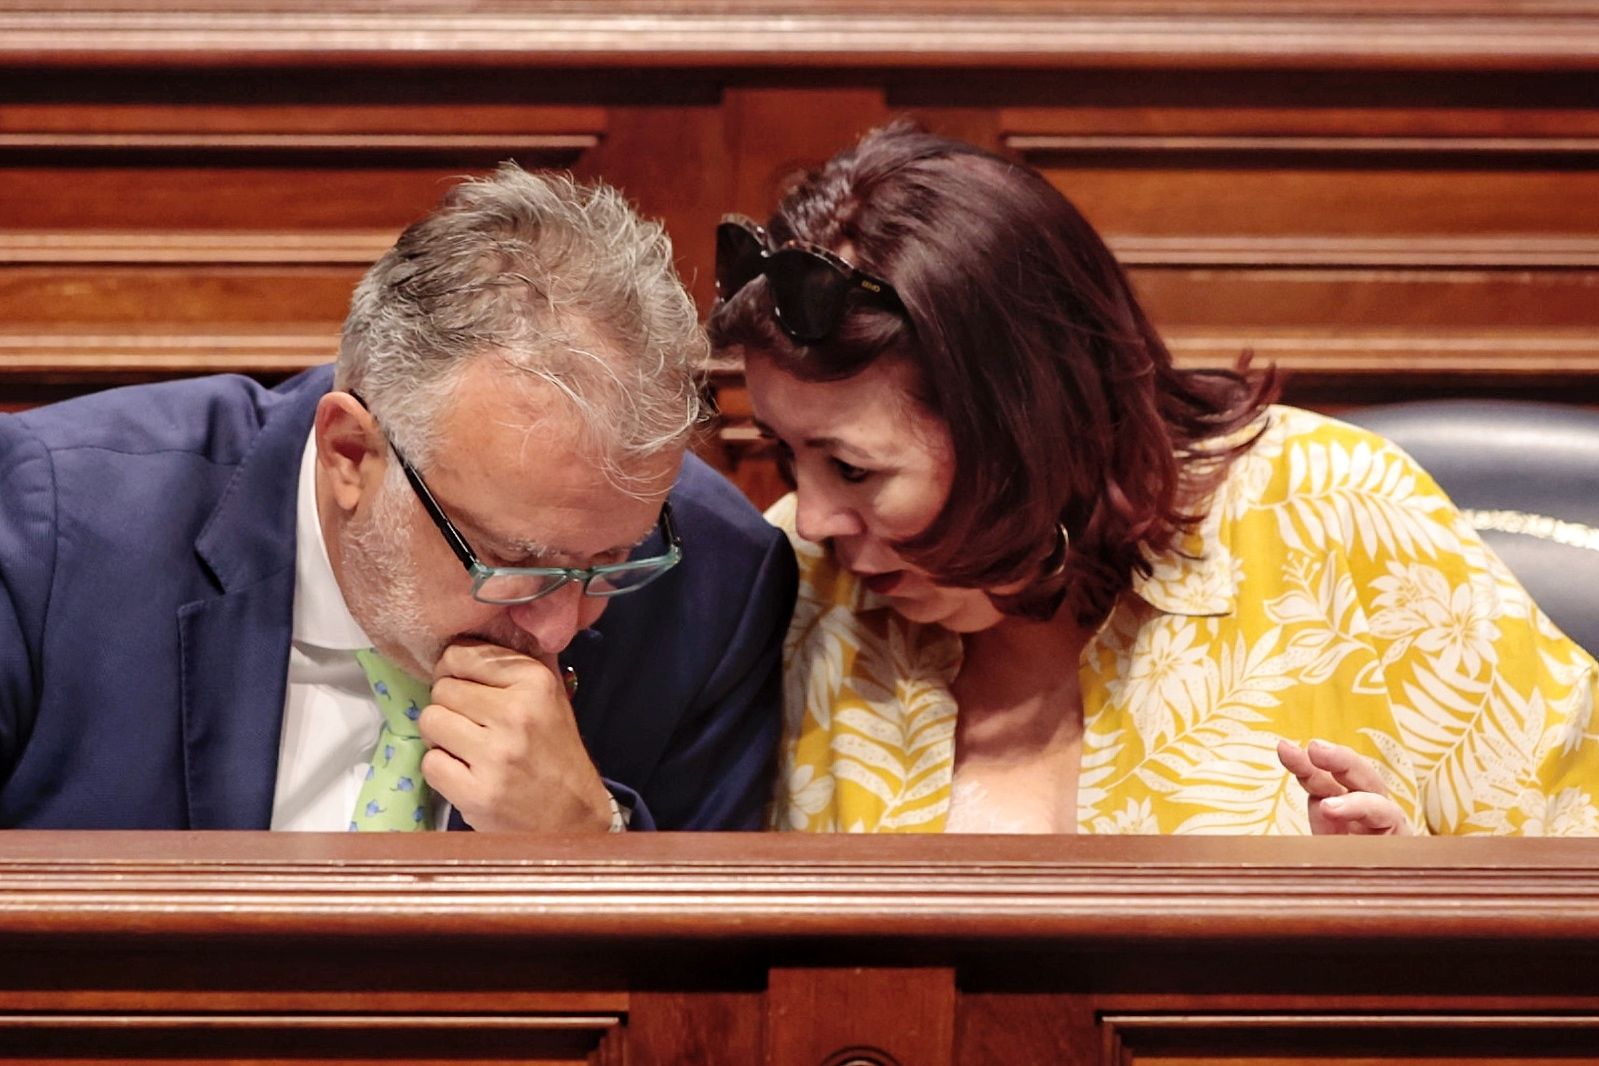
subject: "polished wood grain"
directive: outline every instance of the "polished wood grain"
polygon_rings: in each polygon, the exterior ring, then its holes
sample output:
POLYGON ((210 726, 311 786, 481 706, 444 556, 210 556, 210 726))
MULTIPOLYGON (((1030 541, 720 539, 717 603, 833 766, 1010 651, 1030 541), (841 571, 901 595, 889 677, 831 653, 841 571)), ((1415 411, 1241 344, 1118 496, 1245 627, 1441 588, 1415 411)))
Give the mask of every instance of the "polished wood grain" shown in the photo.
POLYGON ((0 37, 5 51, 24 64, 163 63, 174 60, 181 42, 191 62, 272 63, 289 54, 301 61, 343 64, 456 61, 509 65, 638 65, 715 64, 742 67, 877 67, 928 63, 1050 67, 1063 61, 1124 66, 1474 66, 1496 69, 1594 68, 1599 65, 1599 14, 1581 0, 1436 0, 1429 4, 1360 0, 1314 0, 1286 3, 1257 0, 1173 0, 1132 6, 1115 0, 924 0, 793 0, 727 4, 695 0, 637 0, 577 7, 552 0, 491 0, 468 5, 432 0, 393 5, 347 2, 334 7, 311 0, 206 0, 175 11, 157 1, 64 3, 42 10, 30 0, 7 0, 0 4, 0 37))
POLYGON ((1470 839, 937 838, 643 835, 613 839, 469 835, 369 839, 342 835, 17 833, 0 839, 0 1060, 345 1061, 378 1052, 407 1061, 792 1064, 1381 1062, 1548 1063, 1599 1056, 1599 994, 1590 978, 1599 950, 1599 857, 1586 842, 1470 839))
MULTIPOLYGON (((1586 0, 1148 0, 795 0, 627 0, 617 3, 318 0, 200 0, 179 10, 155 0, 0 0, 0 410, 112 385, 224 370, 275 379, 332 357, 350 290, 364 267, 456 180, 508 158, 617 184, 647 214, 664 220, 695 299, 710 308, 714 223, 728 209, 761 216, 796 179, 867 129, 903 114, 1039 167, 1104 233, 1182 364, 1229 367, 1245 352, 1288 372, 1286 399, 1325 410, 1410 396, 1516 396, 1599 405, 1599 10, 1586 0)), ((724 416, 720 437, 701 449, 760 503, 784 491, 771 455, 751 429, 739 367, 723 361, 711 375, 724 416)))
POLYGON ((768 975, 767 992, 766 1062, 771 1066, 806 1066, 826 1062, 864 1066, 913 1063, 923 1066, 952 1066, 957 1002, 953 967, 807 966, 773 968, 768 975), (892 1017, 892 1028, 882 1023, 892 1017))
POLYGON ((867 928, 880 937, 940 934, 949 939, 1068 937, 1082 946, 1187 940, 1200 930, 1209 938, 1264 942, 1303 934, 1472 944, 1599 943, 1599 851, 1585 840, 1381 839, 1106 838, 810 837, 761 834, 647 834, 612 842, 588 838, 450 834, 393 840, 336 834, 225 834, 59 832, 0 835, 0 935, 137 932, 149 926, 210 937, 270 934, 287 907, 300 931, 329 936, 498 937, 506 924, 532 920, 538 934, 629 936, 651 930, 687 940, 718 940, 757 920, 768 933, 825 937, 867 928))

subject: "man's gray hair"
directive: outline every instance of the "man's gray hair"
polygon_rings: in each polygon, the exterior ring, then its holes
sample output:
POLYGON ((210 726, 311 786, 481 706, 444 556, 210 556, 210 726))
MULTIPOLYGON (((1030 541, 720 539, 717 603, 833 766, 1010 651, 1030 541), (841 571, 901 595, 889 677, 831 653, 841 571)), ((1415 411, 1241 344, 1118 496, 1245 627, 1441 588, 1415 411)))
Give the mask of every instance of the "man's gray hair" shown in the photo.
POLYGON ((615 188, 582 184, 561 173, 529 173, 507 161, 489 176, 456 184, 435 212, 409 227, 357 286, 343 330, 335 387, 360 393, 408 460, 426 465, 436 445, 438 415, 463 366, 473 358, 494 357, 564 393, 587 430, 586 446, 621 485, 636 462, 684 440, 704 416, 698 380, 708 351, 697 313, 674 268, 671 243, 660 224, 640 218, 615 188))

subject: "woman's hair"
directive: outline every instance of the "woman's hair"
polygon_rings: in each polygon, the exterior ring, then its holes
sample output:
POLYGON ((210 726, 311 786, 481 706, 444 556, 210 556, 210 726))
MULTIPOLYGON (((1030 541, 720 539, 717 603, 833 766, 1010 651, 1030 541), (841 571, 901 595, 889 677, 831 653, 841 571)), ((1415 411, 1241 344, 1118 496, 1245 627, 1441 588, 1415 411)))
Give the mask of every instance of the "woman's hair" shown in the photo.
POLYGON ((764 277, 718 307, 709 323, 712 345, 770 357, 784 372, 812 381, 847 379, 879 359, 905 359, 916 369, 917 400, 946 424, 953 440, 955 490, 930 525, 895 548, 945 585, 982 588, 1023 585, 1021 593, 991 598, 1004 612, 1044 619, 1066 602, 1082 625, 1101 623, 1137 573, 1151 571, 1144 549, 1165 550, 1203 517, 1204 500, 1251 437, 1217 442, 1254 422, 1275 390, 1272 373, 1253 379, 1243 358, 1235 370, 1179 370, 1131 291, 1126 275, 1095 231, 1066 198, 1035 170, 969 145, 899 123, 873 132, 811 175, 784 199, 767 227, 774 247, 794 239, 826 246, 895 287, 904 314, 867 299, 852 303, 837 332, 821 343, 801 346, 778 327, 764 277), (1059 526, 1069 532, 1070 548, 1061 566, 1059 526))

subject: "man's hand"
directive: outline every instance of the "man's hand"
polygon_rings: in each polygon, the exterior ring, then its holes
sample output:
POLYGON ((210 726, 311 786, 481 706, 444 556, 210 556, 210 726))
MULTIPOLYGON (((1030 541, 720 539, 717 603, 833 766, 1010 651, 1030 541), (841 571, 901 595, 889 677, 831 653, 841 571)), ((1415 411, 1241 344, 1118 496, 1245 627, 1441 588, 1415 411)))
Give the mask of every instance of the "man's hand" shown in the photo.
POLYGON ((1308 811, 1312 833, 1319 835, 1411 835, 1413 831, 1402 809, 1390 798, 1374 765, 1350 748, 1321 740, 1313 740, 1304 748, 1283 739, 1277 746, 1278 759, 1298 780, 1309 796, 1308 811))
POLYGON ((583 744, 554 656, 543 661, 485 642, 460 642, 447 648, 437 663, 431 701, 418 720, 419 731, 430 747, 421 764, 425 779, 477 831, 607 831, 611 823, 610 797, 583 744))

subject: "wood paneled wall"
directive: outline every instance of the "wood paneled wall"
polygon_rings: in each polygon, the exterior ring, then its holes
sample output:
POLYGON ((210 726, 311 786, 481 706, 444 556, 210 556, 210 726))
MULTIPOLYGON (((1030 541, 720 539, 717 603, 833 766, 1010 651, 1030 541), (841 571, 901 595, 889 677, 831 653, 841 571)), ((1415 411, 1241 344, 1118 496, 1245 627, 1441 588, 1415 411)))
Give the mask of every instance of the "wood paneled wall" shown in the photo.
MULTIPOLYGON (((224 369, 274 376, 329 358, 353 282, 403 225, 427 210, 450 180, 509 158, 610 180, 670 227, 697 298, 709 305, 712 227, 725 209, 763 215, 786 182, 871 126, 903 113, 1041 167, 1106 233, 1182 361, 1227 365, 1245 349, 1290 371, 1289 399, 1324 407, 1421 395, 1524 395, 1599 403, 1599 11, 1583 0, 1156 0, 1134 6, 1103 0, 644 1, 578 5, 539 0, 372 5, 355 0, 198 0, 179 11, 157 0, 0 2, 0 405, 15 407, 117 382, 224 369)), ((736 366, 717 373, 727 423, 713 456, 763 503, 778 486, 746 428, 736 366)))

